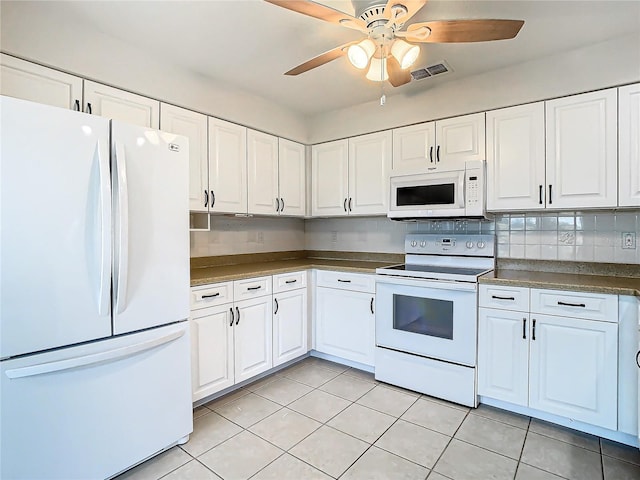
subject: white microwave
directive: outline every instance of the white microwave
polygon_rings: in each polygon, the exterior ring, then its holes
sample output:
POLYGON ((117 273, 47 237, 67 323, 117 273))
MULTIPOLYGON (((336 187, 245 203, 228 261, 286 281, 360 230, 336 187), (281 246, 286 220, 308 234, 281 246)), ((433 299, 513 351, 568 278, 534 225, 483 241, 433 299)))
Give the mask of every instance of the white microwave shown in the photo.
POLYGON ((412 219, 438 217, 485 217, 485 161, 466 161, 463 166, 457 164, 455 169, 427 173, 392 176, 390 180, 390 200, 388 217, 394 219, 412 219))

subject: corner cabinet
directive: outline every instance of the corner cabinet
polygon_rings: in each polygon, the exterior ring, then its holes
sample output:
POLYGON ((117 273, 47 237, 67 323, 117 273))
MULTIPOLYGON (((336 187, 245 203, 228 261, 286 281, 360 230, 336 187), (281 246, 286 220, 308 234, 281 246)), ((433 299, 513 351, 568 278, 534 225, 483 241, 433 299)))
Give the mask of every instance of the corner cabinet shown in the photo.
POLYGON ((207 117, 202 114, 171 105, 162 103, 160 109, 160 130, 185 136, 189 139, 189 211, 208 212, 210 196, 208 186, 207 117))
POLYGON ((12 97, 72 110, 81 110, 83 89, 83 82, 82 78, 71 75, 16 58, 5 54, 0 54, 0 94, 12 97))
POLYGON ((208 121, 209 143, 209 182, 210 198, 209 211, 219 213, 247 213, 247 163, 246 159, 247 143, 247 128, 242 126, 215 118, 209 116, 208 121))
POLYGON ((131 124, 149 128, 158 129, 160 118, 160 102, 152 99, 91 81, 84 80, 84 112, 90 113, 131 124))
POLYGON ((640 83, 619 88, 619 108, 618 115, 619 143, 619 207, 640 207, 640 83))

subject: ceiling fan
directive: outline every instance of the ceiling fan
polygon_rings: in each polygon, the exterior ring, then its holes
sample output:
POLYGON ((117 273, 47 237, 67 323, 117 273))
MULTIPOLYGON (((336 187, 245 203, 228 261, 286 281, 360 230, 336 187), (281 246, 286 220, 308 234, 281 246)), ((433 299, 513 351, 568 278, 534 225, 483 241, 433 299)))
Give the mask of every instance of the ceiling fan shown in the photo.
POLYGON ((515 38, 524 23, 520 20, 488 19, 456 20, 444 20, 415 23, 408 26, 406 30, 401 31, 406 22, 422 8, 428 0, 390 0, 386 2, 379 0, 368 1, 364 7, 357 7, 361 2, 353 2, 357 16, 353 16, 315 2, 303 0, 264 0, 269 3, 322 20, 347 27, 362 32, 368 36, 364 40, 347 43, 315 57, 288 71, 284 75, 298 75, 346 55, 354 67, 367 70, 366 78, 375 81, 388 81, 395 87, 409 83, 412 78, 408 68, 416 61, 421 49, 416 43, 457 43, 490 41, 515 38))

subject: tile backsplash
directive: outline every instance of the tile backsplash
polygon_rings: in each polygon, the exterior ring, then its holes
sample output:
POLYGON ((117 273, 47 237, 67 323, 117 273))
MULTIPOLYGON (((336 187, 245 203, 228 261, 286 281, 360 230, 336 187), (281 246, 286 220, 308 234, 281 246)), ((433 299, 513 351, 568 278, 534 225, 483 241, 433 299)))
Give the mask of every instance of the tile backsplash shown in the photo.
POLYGON ((506 214, 495 218, 495 225, 498 247, 496 257, 535 260, 559 260, 568 261, 640 264, 640 250, 637 244, 631 249, 623 249, 623 233, 631 233, 637 238, 640 232, 640 214, 636 212, 607 212, 589 213, 558 212, 548 213, 506 214))

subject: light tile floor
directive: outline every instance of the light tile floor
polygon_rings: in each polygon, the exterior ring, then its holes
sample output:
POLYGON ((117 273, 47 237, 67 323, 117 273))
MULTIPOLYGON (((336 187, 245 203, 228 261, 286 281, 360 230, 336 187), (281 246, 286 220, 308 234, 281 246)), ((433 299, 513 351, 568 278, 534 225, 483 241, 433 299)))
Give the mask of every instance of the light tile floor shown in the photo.
POLYGON ((375 381, 373 375, 319 359, 310 357, 298 363, 194 410, 194 431, 188 443, 180 447, 175 447, 123 474, 118 479, 214 480, 259 479, 293 480, 338 478, 342 479, 531 480, 574 479, 579 480, 640 480, 640 451, 636 449, 530 418, 481 405, 478 409, 471 409, 375 381))

